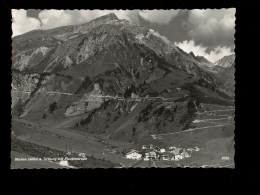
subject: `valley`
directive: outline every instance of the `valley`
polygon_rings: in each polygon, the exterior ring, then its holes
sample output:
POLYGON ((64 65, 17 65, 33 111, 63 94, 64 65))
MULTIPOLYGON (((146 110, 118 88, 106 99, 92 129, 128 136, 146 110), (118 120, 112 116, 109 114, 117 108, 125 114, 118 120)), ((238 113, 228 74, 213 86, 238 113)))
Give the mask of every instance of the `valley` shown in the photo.
MULTIPOLYGON (((57 128, 44 124, 32 122, 22 118, 14 117, 12 124, 12 129, 16 138, 17 139, 42 146, 65 152, 67 143, 71 146, 71 152, 77 154, 84 153, 89 157, 93 155, 95 158, 107 160, 120 165, 119 167, 132 167, 132 164, 135 164, 135 160, 127 159, 123 156, 123 151, 135 148, 140 150, 143 144, 153 144, 165 148, 172 146, 187 147, 192 147, 196 146, 203 148, 200 152, 188 159, 184 159, 176 163, 169 161, 153 161, 156 167, 201 166, 213 167, 216 166, 230 166, 235 162, 231 161, 224 161, 220 158, 227 155, 232 160, 234 156, 234 152, 232 150, 234 146, 234 137, 233 108, 213 105, 209 105, 205 104, 196 114, 197 114, 192 123, 192 128, 178 132, 162 134, 151 135, 152 139, 147 137, 139 143, 133 143, 125 141, 120 141, 108 139, 108 136, 96 135, 89 133, 72 129, 67 129, 57 128)), ((134 167, 154 167, 148 162, 144 161, 133 166, 134 167)), ((28 155, 28 151, 24 150, 23 153, 17 156, 24 156, 28 155)), ((50 167, 57 168, 58 165, 53 163, 47 166, 50 167)), ((20 167, 28 166, 25 161, 20 167)), ((16 162, 15 167, 19 167, 19 162, 16 162)), ((39 166, 43 166, 41 161, 39 166)))

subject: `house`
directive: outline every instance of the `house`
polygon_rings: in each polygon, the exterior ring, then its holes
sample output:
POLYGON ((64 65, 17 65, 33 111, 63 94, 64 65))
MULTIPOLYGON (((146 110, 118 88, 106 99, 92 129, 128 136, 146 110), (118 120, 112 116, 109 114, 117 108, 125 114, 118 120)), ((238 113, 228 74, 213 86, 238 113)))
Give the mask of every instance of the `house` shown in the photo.
POLYGON ((181 157, 182 156, 185 158, 189 158, 191 155, 187 152, 185 150, 181 153, 181 157))
POLYGON ((181 152, 179 151, 183 148, 174 147, 170 150, 169 151, 169 152, 175 154, 173 155, 177 155, 181 152))
POLYGON ((200 150, 196 145, 194 148, 195 151, 199 151, 200 150))
POLYGON ((169 151, 172 151, 176 149, 176 147, 169 147, 169 151))
POLYGON ((131 151, 125 154, 125 156, 127 159, 131 159, 138 160, 142 158, 142 155, 135 150, 131 150, 131 151))
POLYGON ((160 152, 163 153, 165 152, 165 149, 161 148, 163 149, 160 149, 160 152))
POLYGON ((143 144, 142 149, 150 149, 145 145, 144 146, 143 144))
POLYGON ((60 161, 59 165, 60 164, 62 166, 69 166, 69 164, 67 160, 63 160, 65 161, 60 161))
POLYGON ((144 158, 145 161, 151 160, 155 160, 157 157, 156 153, 154 152, 147 152, 149 153, 145 153, 144 158))
POLYGON ((79 153, 79 157, 86 158, 85 153, 79 153))
POLYGON ((150 156, 152 159, 156 159, 157 157, 156 153, 154 152, 150 152, 150 156))
POLYGON ((143 160, 145 161, 149 161, 150 159, 150 153, 148 152, 149 153, 145 153, 143 160))
POLYGON ((162 153, 158 153, 157 158, 160 160, 168 160, 169 159, 168 155, 162 153))
POLYGON ((175 155, 174 159, 175 161, 179 161, 179 160, 183 159, 183 156, 179 154, 177 155, 175 155))

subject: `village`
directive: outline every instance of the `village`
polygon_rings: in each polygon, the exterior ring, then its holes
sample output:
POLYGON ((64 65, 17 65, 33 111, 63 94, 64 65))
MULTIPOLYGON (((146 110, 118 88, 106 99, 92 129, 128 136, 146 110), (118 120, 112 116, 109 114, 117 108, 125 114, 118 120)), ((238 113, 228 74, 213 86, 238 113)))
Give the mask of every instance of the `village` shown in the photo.
POLYGON ((141 149, 140 150, 134 149, 131 150, 127 152, 123 152, 123 156, 127 159, 140 160, 149 161, 153 160, 173 161, 177 161, 182 160, 182 159, 191 157, 191 154, 194 152, 201 151, 199 150, 203 148, 199 148, 196 146, 192 148, 187 148, 187 149, 179 147, 174 146, 170 147, 167 149, 156 146, 149 144, 151 145, 143 145, 141 149))

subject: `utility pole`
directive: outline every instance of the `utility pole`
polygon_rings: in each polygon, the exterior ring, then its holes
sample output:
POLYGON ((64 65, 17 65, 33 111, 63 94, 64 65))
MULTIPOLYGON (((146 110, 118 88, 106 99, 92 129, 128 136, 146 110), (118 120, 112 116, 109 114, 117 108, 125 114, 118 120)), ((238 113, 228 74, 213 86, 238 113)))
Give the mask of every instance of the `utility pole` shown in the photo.
POLYGON ((180 131, 180 135, 178 141, 178 146, 179 148, 180 144, 182 137, 182 133, 180 131))
POLYGON ((65 149, 66 154, 67 153, 71 153, 72 151, 72 145, 71 144, 66 142, 65 149))
POLYGON ((150 169, 151 165, 151 156, 149 151, 149 165, 148 165, 150 169))
POLYGON ((102 85, 102 91, 101 95, 103 95, 103 92, 105 95, 104 90, 104 82, 102 85))
POLYGON ((69 152, 72 153, 72 146, 69 142, 69 152))
POLYGON ((94 159, 94 149, 91 151, 93 151, 92 155, 94 159))

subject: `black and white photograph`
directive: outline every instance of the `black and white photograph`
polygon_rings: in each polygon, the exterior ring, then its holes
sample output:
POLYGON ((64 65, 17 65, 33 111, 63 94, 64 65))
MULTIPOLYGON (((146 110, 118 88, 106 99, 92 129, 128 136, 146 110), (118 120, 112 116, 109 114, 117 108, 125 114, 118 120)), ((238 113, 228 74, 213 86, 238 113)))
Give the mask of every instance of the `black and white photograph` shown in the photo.
POLYGON ((11 120, 11 169, 50 169, 121 168, 224 168, 235 169, 235 140, 235 75, 235 20, 236 8, 224 8, 222 9, 204 9, 104 10, 12 9, 12 47, 11 120))

